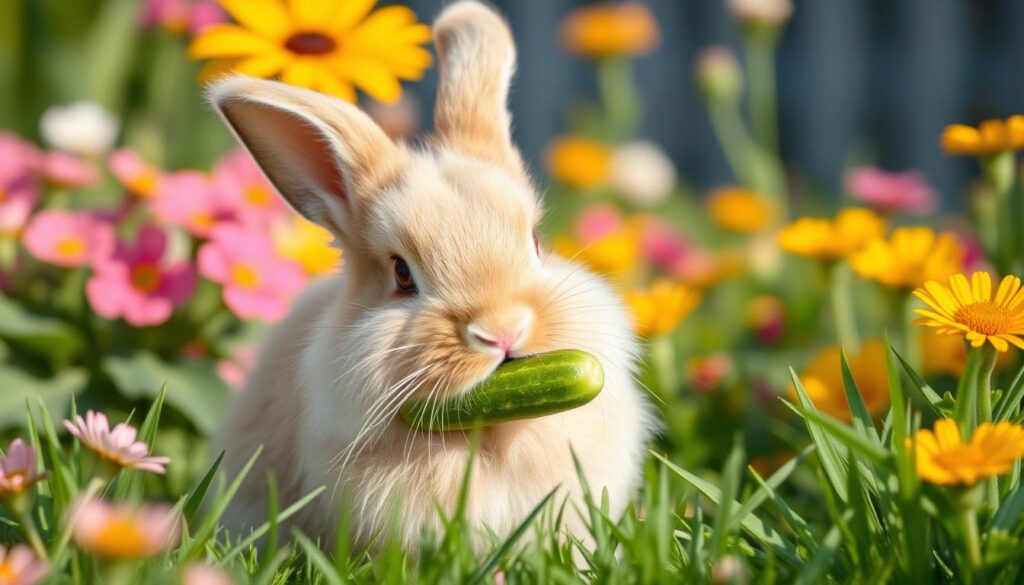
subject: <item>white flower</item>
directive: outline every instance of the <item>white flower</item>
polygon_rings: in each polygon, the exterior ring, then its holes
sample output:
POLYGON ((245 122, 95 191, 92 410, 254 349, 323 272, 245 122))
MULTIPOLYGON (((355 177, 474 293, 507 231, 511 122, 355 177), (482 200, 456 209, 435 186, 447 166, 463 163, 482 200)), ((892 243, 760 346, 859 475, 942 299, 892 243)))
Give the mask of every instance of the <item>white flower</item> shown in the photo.
POLYGON ((661 148, 652 142, 644 141, 634 141, 617 148, 613 154, 610 176, 611 185, 632 203, 638 206, 649 206, 658 204, 666 199, 675 185, 677 176, 675 166, 661 148))
POLYGON ((728 8, 735 18, 745 22, 756 22, 772 24, 782 23, 790 18, 793 10, 792 0, 727 0, 728 8))
POLYGON ((43 138, 51 147, 77 155, 95 157, 103 154, 113 148, 119 129, 119 121, 117 116, 107 111, 96 102, 80 101, 68 105, 50 107, 43 115, 40 121, 40 125, 43 138))

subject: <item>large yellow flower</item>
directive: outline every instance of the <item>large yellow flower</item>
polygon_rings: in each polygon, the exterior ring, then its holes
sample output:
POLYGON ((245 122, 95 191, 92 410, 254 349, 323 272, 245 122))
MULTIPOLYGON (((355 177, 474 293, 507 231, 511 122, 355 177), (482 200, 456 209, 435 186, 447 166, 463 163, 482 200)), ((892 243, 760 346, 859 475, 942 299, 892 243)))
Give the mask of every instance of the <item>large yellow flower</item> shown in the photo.
MULTIPOLYGON (((1024 427, 1009 422, 983 423, 974 431, 969 442, 964 444, 956 420, 946 418, 935 422, 934 431, 925 429, 917 431, 914 435, 917 476, 931 483, 942 485, 973 485, 983 479, 1007 473, 1011 470, 1014 461, 1024 456, 1024 427)), ((908 437, 908 447, 912 444, 908 437)))
POLYGON ((716 190, 709 195, 707 201, 708 210, 711 217, 718 225, 727 230, 742 233, 752 233, 764 229, 771 222, 773 215, 773 208, 764 197, 753 191, 736 187, 724 187, 716 190))
POLYGON ((849 259, 852 269, 865 278, 875 280, 890 288, 914 288, 922 286, 929 280, 945 280, 964 269, 965 253, 956 236, 949 233, 938 235, 928 227, 896 228, 888 240, 879 238, 871 241, 861 250, 853 254, 849 259))
POLYGON ((352 102, 356 101, 355 87, 360 89, 378 101, 394 103, 402 94, 399 80, 417 80, 431 63, 431 55, 422 45, 430 40, 429 27, 417 22, 414 12, 407 7, 391 6, 371 12, 377 0, 351 0, 340 2, 325 0, 218 0, 238 23, 214 25, 203 30, 190 46, 190 56, 195 59, 211 59, 201 75, 205 78, 230 71, 266 78, 277 77, 287 84, 315 89, 352 102))
POLYGON ((787 252, 807 257, 824 260, 834 260, 845 257, 861 248, 869 241, 881 236, 884 230, 884 220, 871 210, 859 208, 841 210, 833 220, 812 218, 802 218, 782 229, 778 236, 779 245, 787 252))
POLYGON ((649 337, 664 335, 674 330, 681 320, 696 308, 702 298, 698 291, 687 286, 665 279, 658 279, 647 290, 637 289, 625 292, 624 297, 633 314, 635 330, 638 335, 649 337))
MULTIPOLYGON (((851 414, 845 392, 841 366, 841 353, 839 347, 832 346, 821 350, 811 361, 800 376, 801 382, 808 396, 818 410, 845 421, 851 420, 851 414)), ((873 340, 865 343, 858 352, 847 355, 848 364, 870 414, 879 415, 889 406, 889 387, 885 366, 885 346, 881 341, 873 340)), ((792 392, 795 398, 795 387, 792 392)))
POLYGON ((1004 120, 985 120, 978 127, 956 124, 947 126, 941 135, 941 144, 944 151, 949 154, 956 155, 969 155, 974 156, 995 154, 1000 152, 1024 149, 1024 115, 1016 115, 1004 120))
POLYGON ((618 55, 636 55, 648 53, 657 45, 660 39, 660 31, 656 20, 647 5, 636 2, 629 2, 617 5, 608 4, 582 7, 575 10, 566 18, 561 27, 560 34, 564 46, 571 52, 593 57, 604 57, 618 55))
POLYGON ((546 165, 552 177, 570 186, 584 189, 600 187, 608 183, 613 155, 611 148, 601 142, 574 136, 565 136, 554 140, 547 150, 546 165))
POLYGON ((271 227, 271 234, 276 253, 282 257, 296 262, 307 275, 313 276, 334 273, 340 268, 342 251, 332 245, 334 238, 327 230, 301 217, 295 216, 276 223, 271 227))
POLYGON ((957 274, 950 278, 948 286, 931 280, 913 293, 928 305, 930 309, 919 309, 914 312, 924 317, 913 324, 937 328, 937 334, 958 335, 964 337, 974 347, 982 347, 987 341, 1000 352, 1008 351, 1010 343, 1024 350, 1024 340, 1020 339, 1024 332, 1024 290, 1021 286, 1021 278, 1007 275, 1001 282, 993 298, 991 277, 985 272, 975 272, 969 282, 964 274, 957 274))

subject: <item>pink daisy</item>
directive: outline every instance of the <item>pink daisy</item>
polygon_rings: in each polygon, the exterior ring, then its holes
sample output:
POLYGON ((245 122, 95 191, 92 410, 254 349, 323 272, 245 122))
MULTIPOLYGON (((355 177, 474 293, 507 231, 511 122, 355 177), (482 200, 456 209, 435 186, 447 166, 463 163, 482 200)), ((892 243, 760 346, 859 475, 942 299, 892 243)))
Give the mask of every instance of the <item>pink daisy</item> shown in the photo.
POLYGON ((245 345, 237 348, 226 358, 218 362, 216 369, 220 378, 233 390, 240 390, 244 385, 249 374, 255 366, 259 351, 258 346, 245 345))
POLYGON ((111 172, 117 180, 129 193, 142 198, 151 198, 157 193, 162 175, 159 170, 145 162, 136 151, 128 148, 122 148, 111 153, 107 160, 108 166, 111 172))
POLYGON ((892 173, 876 167, 865 167, 848 172, 846 179, 846 188, 854 198, 869 205, 884 214, 903 213, 922 215, 933 212, 937 204, 937 194, 927 183, 922 175, 917 172, 892 173))
POLYGON ((19 494, 45 477, 45 474, 37 473, 36 456, 33 448, 18 437, 9 445, 6 456, 0 456, 0 497, 7 497, 19 494))
POLYGON ((641 248, 644 256, 647 260, 664 269, 670 270, 694 255, 696 249, 694 245, 684 238, 676 233, 667 225, 651 217, 646 217, 641 238, 641 248))
POLYGON ((220 223, 237 220, 237 209, 234 201, 214 185, 209 176, 201 172, 188 170, 173 173, 164 177, 160 183, 152 202, 153 211, 162 221, 183 227, 194 236, 204 238, 220 223))
POLYGON ((576 223, 576 235, 578 240, 584 244, 589 244, 596 241, 620 228, 623 223, 622 216, 613 205, 605 204, 590 207, 581 214, 576 223))
POLYGON ((161 474, 165 473, 165 465, 170 462, 170 458, 165 456, 146 456, 150 449, 144 442, 136 441, 137 429, 125 423, 120 423, 111 430, 106 415, 89 410, 84 418, 79 414, 74 421, 64 420, 64 427, 83 444, 102 459, 123 468, 136 469, 161 474))
POLYGON ((28 546, 19 544, 8 548, 0 546, 0 584, 7 585, 34 585, 40 582, 48 574, 49 570, 47 563, 37 557, 28 546))
POLYGON ((227 16, 217 3, 213 0, 148 0, 141 15, 141 22, 144 27, 152 27, 157 25, 174 32, 182 32, 186 30, 194 36, 210 25, 226 22, 227 16))
POLYGON ((40 162, 40 173, 47 182, 57 187, 70 189, 95 186, 100 181, 101 177, 99 172, 92 164, 73 155, 59 151, 48 151, 41 154, 40 162))
POLYGON ((0 236, 16 234, 23 228, 36 204, 39 194, 36 182, 36 172, 38 167, 39 153, 33 146, 11 133, 0 133, 0 236))
POLYGON ((210 240, 199 249, 198 263, 200 273, 207 278, 222 285, 224 301, 230 309, 243 319, 257 318, 273 322, 283 317, 292 299, 304 286, 305 278, 299 266, 276 256, 271 241, 265 232, 231 225, 222 225, 213 230, 210 240))
POLYGON ((164 259, 167 243, 167 234, 154 225, 144 225, 139 229, 134 248, 119 241, 113 256, 94 264, 94 274, 86 284, 87 298, 96 313, 108 319, 124 318, 126 322, 137 327, 157 325, 166 321, 176 307, 188 300, 195 288, 196 275, 192 265, 186 261, 167 263, 164 259))
POLYGON ((103 558, 113 560, 131 560, 152 557, 170 547, 178 535, 178 516, 171 506, 160 504, 144 504, 137 506, 127 503, 109 504, 97 499, 84 499, 75 503, 68 518, 74 540, 80 549, 103 558))
POLYGON ((226 197, 233 201, 240 220, 244 223, 262 228, 270 224, 274 220, 289 213, 289 209, 270 183, 266 179, 248 152, 243 149, 238 149, 218 161, 213 170, 213 182, 216 189, 226 197))
POLYGON ((25 230, 23 241, 25 246, 32 255, 42 261, 62 266, 71 267, 83 266, 108 256, 113 251, 115 236, 111 225, 86 212, 74 212, 59 210, 47 210, 34 215, 25 230))

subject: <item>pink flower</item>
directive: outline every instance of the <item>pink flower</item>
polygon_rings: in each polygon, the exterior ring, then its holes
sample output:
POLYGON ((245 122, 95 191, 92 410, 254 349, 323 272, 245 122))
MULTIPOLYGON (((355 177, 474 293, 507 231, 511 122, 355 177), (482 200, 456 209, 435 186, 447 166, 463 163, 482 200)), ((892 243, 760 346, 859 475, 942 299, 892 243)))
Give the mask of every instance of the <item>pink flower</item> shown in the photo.
POLYGON ((207 27, 216 24, 226 22, 226 15, 214 0, 148 0, 142 13, 141 20, 144 27, 159 25, 168 30, 176 32, 187 30, 194 36, 207 27))
POLYGON ((33 551, 26 545, 17 544, 8 549, 0 544, 0 582, 4 585, 34 585, 42 580, 49 571, 47 563, 37 557, 33 551))
POLYGON ((165 177, 160 183, 152 203, 154 213, 163 221, 183 227, 193 235, 199 237, 208 237, 210 232, 220 223, 237 219, 236 207, 231 199, 213 184, 207 175, 198 171, 179 171, 165 177))
POLYGON ((108 319, 124 318, 126 322, 137 327, 157 325, 167 321, 175 307, 189 299, 195 287, 196 276, 192 265, 186 261, 169 264, 163 261, 167 242, 167 233, 152 225, 145 225, 140 228, 133 248, 120 241, 113 255, 107 259, 94 263, 94 274, 86 284, 87 298, 96 313, 108 319))
POLYGON ((108 158, 108 166, 113 175, 124 188, 132 194, 142 198, 152 198, 157 192, 161 178, 159 170, 145 162, 136 151, 128 148, 124 148, 114 151, 108 158))
POLYGON ((73 212, 58 210, 46 210, 35 215, 26 228, 23 241, 29 252, 39 260, 62 266, 71 267, 83 266, 109 256, 114 246, 114 233, 111 225, 86 212, 73 212))
POLYGON ((670 227, 653 218, 647 218, 644 227, 641 245, 644 257, 649 261, 665 269, 670 269, 682 263, 695 254, 696 249, 689 241, 672 231, 670 227))
POLYGON ((162 504, 144 504, 137 506, 127 503, 109 504, 97 499, 84 499, 73 504, 68 520, 74 540, 82 550, 106 559, 117 560, 134 560, 153 556, 170 547, 178 535, 178 515, 170 506, 162 504))
POLYGON ((592 206, 581 214, 576 223, 576 237, 582 244, 589 244, 596 241, 620 228, 623 224, 623 219, 619 211, 612 205, 605 204, 592 206))
POLYGON ((33 146, 11 133, 0 133, 0 236, 16 234, 23 228, 36 204, 39 195, 35 174, 38 167, 39 153, 33 146))
POLYGON ((700 392, 710 392, 720 388, 735 371, 735 366, 731 357, 726 354, 714 354, 707 356, 691 358, 686 365, 694 390, 700 392))
POLYGON ((234 581, 226 572, 218 568, 196 563, 188 566, 183 574, 182 585, 233 585, 234 581))
POLYGON ((290 213, 288 207, 272 186, 266 179, 248 152, 243 149, 238 149, 220 160, 215 166, 213 173, 213 183, 218 192, 232 201, 240 221, 246 224, 261 228, 268 226, 272 221, 290 213))
POLYGON ((138 431, 133 427, 121 422, 111 430, 106 415, 89 410, 84 418, 79 414, 74 421, 64 420, 64 427, 83 444, 103 460, 122 468, 136 469, 161 474, 165 473, 165 465, 170 462, 170 458, 163 456, 147 456, 149 449, 145 443, 136 440, 138 431))
POLYGON ((876 167, 866 167, 851 171, 846 178, 846 188, 854 198, 869 205, 883 213, 929 214, 935 210, 937 202, 937 195, 919 172, 891 173, 876 167))
POLYGON ((228 386, 235 390, 240 390, 244 385, 249 374, 255 366, 259 351, 257 346, 240 346, 234 350, 230 356, 218 362, 216 370, 219 376, 228 386))
POLYGON ((42 479, 46 475, 37 472, 36 456, 33 448, 19 438, 11 443, 7 450, 6 457, 0 455, 0 497, 7 497, 19 494, 42 479))
POLYGON ((41 154, 40 165, 40 171, 44 179, 51 184, 63 188, 77 188, 95 186, 100 180, 100 173, 92 164, 73 155, 59 151, 48 151, 41 154))
POLYGON ((231 225, 222 225, 213 230, 210 241, 203 245, 199 252, 198 261, 200 274, 222 285, 225 304, 242 319, 257 318, 267 321, 275 321, 283 317, 292 298, 304 286, 305 278, 297 264, 283 260, 275 255, 271 241, 265 232, 231 225))

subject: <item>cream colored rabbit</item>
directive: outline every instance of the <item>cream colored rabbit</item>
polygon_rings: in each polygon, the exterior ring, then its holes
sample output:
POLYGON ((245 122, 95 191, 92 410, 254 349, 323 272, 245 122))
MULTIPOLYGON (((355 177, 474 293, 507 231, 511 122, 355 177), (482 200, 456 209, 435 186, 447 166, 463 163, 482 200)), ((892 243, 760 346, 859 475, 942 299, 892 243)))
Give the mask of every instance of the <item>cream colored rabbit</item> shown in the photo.
MULTIPOLYGON (((569 449, 574 449, 595 492, 607 487, 613 514, 624 508, 640 479, 645 443, 654 424, 645 399, 632 380, 637 346, 626 311, 609 285, 580 266, 542 251, 534 234, 542 213, 538 196, 511 138, 506 100, 515 60, 512 36, 498 15, 476 2, 462 1, 446 9, 435 22, 434 37, 441 63, 435 137, 419 149, 394 143, 357 107, 310 91, 246 77, 229 77, 213 85, 212 102, 282 195, 299 213, 332 231, 345 248, 343 274, 313 285, 269 336, 248 386, 235 400, 219 440, 228 473, 235 474, 260 444, 265 448, 228 513, 228 521, 239 528, 263 522, 268 508, 266 474, 274 473, 284 506, 323 484, 329 489, 296 517, 295 525, 313 537, 333 538, 343 493, 351 508, 352 538, 361 543, 394 525, 405 548, 415 550, 423 528, 441 529, 434 503, 451 510, 467 463, 468 439, 465 434, 414 432, 396 416, 400 404, 411 395, 456 395, 484 379, 506 358, 575 347, 598 356, 606 372, 606 387, 593 403, 561 414, 486 428, 469 487, 468 516, 475 525, 506 534, 554 487, 579 505, 580 486, 569 449)), ((584 536, 582 520, 569 508, 568 528, 584 536)))

